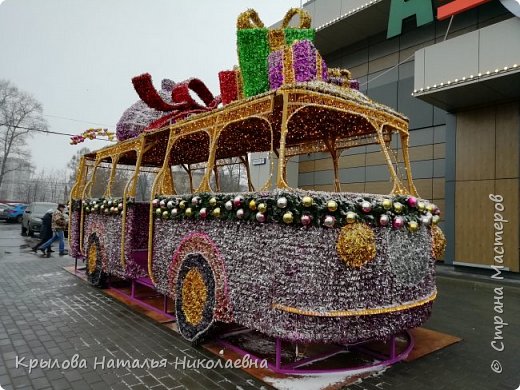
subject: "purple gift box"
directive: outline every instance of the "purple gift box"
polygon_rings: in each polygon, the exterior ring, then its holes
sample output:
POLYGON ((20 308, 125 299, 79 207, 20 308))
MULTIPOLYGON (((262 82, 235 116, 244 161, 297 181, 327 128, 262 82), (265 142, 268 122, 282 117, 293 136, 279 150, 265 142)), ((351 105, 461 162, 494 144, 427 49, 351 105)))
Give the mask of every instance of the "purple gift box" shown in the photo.
POLYGON ((280 50, 275 51, 270 54, 268 58, 269 70, 269 81, 271 89, 276 89, 283 85, 298 82, 305 82, 315 80, 328 80, 328 74, 327 67, 321 56, 310 40, 302 40, 294 43, 290 46, 287 46, 280 50))

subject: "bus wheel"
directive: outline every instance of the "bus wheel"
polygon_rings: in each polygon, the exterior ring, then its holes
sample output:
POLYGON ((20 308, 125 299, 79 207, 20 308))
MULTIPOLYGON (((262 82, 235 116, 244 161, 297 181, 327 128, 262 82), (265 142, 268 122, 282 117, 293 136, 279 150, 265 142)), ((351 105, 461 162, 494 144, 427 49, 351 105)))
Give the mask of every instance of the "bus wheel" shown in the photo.
POLYGON ((106 287, 107 275, 103 270, 102 262, 102 258, 101 247, 96 235, 92 235, 89 239, 89 243, 87 251, 87 262, 86 273, 88 282, 92 285, 96 287, 102 288, 106 287))
POLYGON ((211 267, 205 258, 199 253, 191 253, 185 257, 179 269, 178 276, 176 280, 176 295, 175 299, 176 319, 179 330, 182 336, 186 339, 192 342, 200 341, 208 332, 214 321, 215 297, 215 279, 211 267))

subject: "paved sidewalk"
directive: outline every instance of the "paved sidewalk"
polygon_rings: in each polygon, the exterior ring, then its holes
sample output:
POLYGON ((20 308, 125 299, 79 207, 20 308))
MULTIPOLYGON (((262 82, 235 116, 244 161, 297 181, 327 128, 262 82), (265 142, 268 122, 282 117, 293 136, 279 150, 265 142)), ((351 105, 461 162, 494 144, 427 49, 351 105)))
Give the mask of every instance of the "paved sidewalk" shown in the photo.
POLYGON ((193 347, 179 336, 139 314, 63 270, 62 266, 73 262, 70 256, 60 257, 55 255, 48 260, 32 253, 27 245, 37 241, 20 237, 19 226, 0 223, 0 385, 5 389, 129 389, 250 389, 269 388, 239 369, 176 369, 173 365, 177 359, 217 359, 204 351, 193 347), (109 369, 110 362, 117 359, 134 362, 134 358, 146 365, 146 359, 152 359, 158 366, 164 358, 170 363, 166 368, 151 368, 152 361, 148 360, 149 367, 109 369), (17 357, 21 364, 30 366, 30 359, 43 359, 47 365, 43 368, 35 368, 29 374, 29 367, 15 367, 17 357), (66 368, 76 354, 79 358, 76 369, 66 368), (86 368, 78 368, 83 358, 86 368))
MULTIPOLYGON (((174 369, 175 359, 216 359, 212 355, 187 343, 179 336, 139 314, 63 270, 61 266, 72 264, 72 258, 55 256, 46 260, 31 253, 29 246, 37 240, 19 236, 19 225, 0 224, 0 385, 6 389, 254 389, 269 388, 238 369, 192 370, 174 369), (74 354, 85 361, 86 368, 73 369, 64 367, 36 368, 29 374, 29 367, 15 367, 17 356, 27 366, 31 359, 42 359, 49 364, 73 362, 74 354), (171 364, 165 368, 130 368, 108 369, 109 362, 117 359, 144 362, 148 359, 158 363, 164 358, 171 364)), ((494 312, 495 290, 502 284, 485 277, 473 277, 452 272, 443 272, 438 281, 438 299, 435 304, 433 315, 425 327, 463 338, 461 342, 409 363, 398 363, 378 376, 366 379, 345 389, 388 390, 398 389, 411 390, 470 390, 517 389, 520 384, 520 282, 511 281, 500 290, 503 313, 494 312), (490 345, 495 335, 494 316, 499 316, 510 325, 502 327, 504 351, 498 353, 490 345), (493 359, 502 363, 502 374, 496 374, 490 368, 493 359)))

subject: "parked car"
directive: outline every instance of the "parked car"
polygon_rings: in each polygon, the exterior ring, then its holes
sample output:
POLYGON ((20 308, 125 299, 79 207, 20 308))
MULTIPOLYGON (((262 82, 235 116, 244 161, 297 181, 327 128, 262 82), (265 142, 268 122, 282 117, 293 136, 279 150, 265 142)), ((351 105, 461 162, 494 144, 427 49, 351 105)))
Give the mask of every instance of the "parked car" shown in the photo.
POLYGON ((14 222, 21 223, 22 221, 24 212, 28 205, 24 204, 12 204, 14 205, 9 205, 9 207, 8 208, 4 208, 0 212, 0 220, 5 220, 8 222, 14 222))
POLYGON ((21 233, 23 236, 28 235, 32 237, 35 231, 39 233, 41 225, 41 219, 46 212, 50 210, 57 210, 57 203, 47 202, 32 202, 26 209, 23 215, 22 222, 21 233))

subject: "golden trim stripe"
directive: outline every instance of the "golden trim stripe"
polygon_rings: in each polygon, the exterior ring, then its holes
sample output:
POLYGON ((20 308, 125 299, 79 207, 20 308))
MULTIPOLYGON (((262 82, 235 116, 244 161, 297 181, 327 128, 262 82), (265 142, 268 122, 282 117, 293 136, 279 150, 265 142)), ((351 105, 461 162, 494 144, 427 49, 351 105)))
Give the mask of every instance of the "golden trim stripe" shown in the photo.
POLYGON ((382 314, 395 312, 409 309, 424 305, 436 299, 437 293, 436 289, 431 295, 426 298, 416 301, 389 307, 369 309, 357 310, 336 310, 325 312, 306 310, 280 304, 273 304, 272 308, 287 312, 306 316, 323 317, 345 317, 358 316, 382 314))

